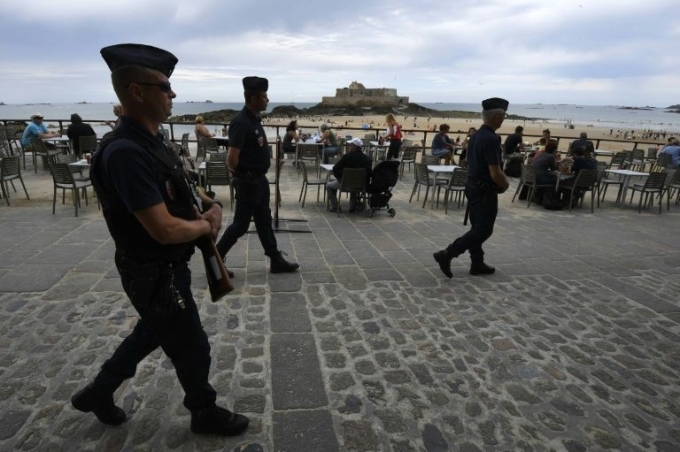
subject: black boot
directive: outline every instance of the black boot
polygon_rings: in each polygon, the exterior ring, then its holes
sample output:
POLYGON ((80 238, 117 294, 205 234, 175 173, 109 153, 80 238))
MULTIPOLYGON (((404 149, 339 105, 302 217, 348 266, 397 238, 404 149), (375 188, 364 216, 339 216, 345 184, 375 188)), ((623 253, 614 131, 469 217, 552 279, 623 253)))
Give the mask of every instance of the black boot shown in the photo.
POLYGON ((281 252, 279 252, 269 257, 271 258, 270 273, 288 273, 295 272, 299 268, 299 264, 291 262, 286 261, 282 256, 281 252))
POLYGON ((213 406, 203 410, 192 412, 191 419, 191 431, 198 434, 212 434, 226 436, 235 436, 244 432, 247 428, 249 423, 249 419, 242 415, 230 412, 230 411, 217 406, 213 406))
POLYGON ((495 273, 495 268, 486 264, 482 261, 483 262, 472 262, 469 273, 472 275, 486 275, 495 273))
POLYGON ((451 269, 451 260, 455 257, 453 254, 449 253, 447 249, 445 249, 440 251, 433 254, 434 259, 436 260, 440 267, 443 273, 450 279, 453 275, 451 269))
POLYGON ((72 406, 80 411, 88 413, 93 411, 100 422, 110 425, 119 425, 125 421, 126 417, 125 412, 114 404, 113 399, 113 395, 109 393, 105 393, 99 390, 92 383, 76 393, 71 399, 72 406))

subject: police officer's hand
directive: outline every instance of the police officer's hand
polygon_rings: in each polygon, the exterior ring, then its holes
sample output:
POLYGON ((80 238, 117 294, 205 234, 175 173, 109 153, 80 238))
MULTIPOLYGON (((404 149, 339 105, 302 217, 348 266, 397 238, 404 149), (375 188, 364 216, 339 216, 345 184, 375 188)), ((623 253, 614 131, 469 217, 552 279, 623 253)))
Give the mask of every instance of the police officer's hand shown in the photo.
POLYGON ((217 204, 213 204, 209 210, 202 214, 203 218, 204 218, 210 222, 212 226, 211 234, 216 240, 218 232, 221 228, 222 224, 222 211, 221 207, 217 204))

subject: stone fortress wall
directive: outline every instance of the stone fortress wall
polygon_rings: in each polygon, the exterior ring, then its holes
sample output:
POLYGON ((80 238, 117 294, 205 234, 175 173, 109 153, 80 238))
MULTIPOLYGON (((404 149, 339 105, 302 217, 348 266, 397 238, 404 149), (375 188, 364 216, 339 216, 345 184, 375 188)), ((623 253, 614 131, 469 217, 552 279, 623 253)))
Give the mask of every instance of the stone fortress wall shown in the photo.
POLYGON ((335 97, 327 96, 322 97, 321 106, 328 107, 341 107, 345 106, 360 107, 393 106, 406 106, 409 102, 408 96, 397 96, 397 89, 387 88, 365 88, 363 84, 353 81, 349 87, 336 89, 336 93, 335 97))

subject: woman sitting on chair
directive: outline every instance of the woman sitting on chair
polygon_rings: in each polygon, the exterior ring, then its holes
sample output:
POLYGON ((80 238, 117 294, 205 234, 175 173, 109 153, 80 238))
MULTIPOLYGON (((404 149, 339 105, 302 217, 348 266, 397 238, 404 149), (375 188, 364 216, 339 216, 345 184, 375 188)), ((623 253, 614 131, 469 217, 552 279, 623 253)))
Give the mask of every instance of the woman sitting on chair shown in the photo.
POLYGON ((295 142, 299 141, 300 137, 297 131, 297 121, 293 119, 288 125, 283 140, 283 153, 296 153, 296 147, 294 143, 295 142))
POLYGON ((197 115, 195 119, 196 124, 195 129, 195 133, 198 141, 202 138, 210 138, 215 136, 215 134, 210 132, 204 124, 204 119, 201 115, 197 115))

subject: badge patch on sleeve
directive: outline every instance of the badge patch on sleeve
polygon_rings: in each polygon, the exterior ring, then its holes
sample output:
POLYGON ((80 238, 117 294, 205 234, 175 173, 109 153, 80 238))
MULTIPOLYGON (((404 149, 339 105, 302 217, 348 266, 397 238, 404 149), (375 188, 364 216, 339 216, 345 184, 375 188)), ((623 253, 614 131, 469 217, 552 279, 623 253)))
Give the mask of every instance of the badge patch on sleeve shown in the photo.
POLYGON ((166 180, 165 184, 166 188, 166 192, 169 198, 174 201, 176 196, 176 193, 174 185, 171 180, 166 180))
POLYGON ((264 138, 262 137, 258 137, 258 145, 259 147, 263 147, 264 143, 264 138))

